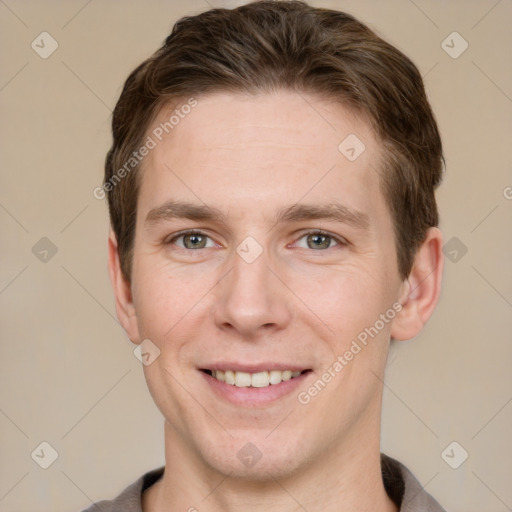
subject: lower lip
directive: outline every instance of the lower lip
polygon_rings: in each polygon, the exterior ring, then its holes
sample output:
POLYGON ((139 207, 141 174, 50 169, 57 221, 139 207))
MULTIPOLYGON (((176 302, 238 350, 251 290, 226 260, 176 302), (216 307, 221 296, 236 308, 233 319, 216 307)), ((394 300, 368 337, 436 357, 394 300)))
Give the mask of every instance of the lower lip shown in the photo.
POLYGON ((207 383, 218 396, 238 406, 265 406, 277 400, 293 393, 301 385, 311 372, 307 372, 303 373, 299 376, 275 385, 260 388, 252 387, 239 387, 222 382, 202 371, 200 371, 207 383))

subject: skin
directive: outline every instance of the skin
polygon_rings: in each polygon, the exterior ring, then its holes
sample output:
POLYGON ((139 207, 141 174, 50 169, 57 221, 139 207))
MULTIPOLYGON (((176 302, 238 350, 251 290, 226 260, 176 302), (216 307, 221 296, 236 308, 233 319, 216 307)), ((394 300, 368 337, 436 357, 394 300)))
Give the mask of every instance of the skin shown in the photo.
MULTIPOLYGON (((404 341, 418 334, 432 313, 439 296, 442 271, 441 231, 430 228, 407 280, 399 276, 391 215, 380 188, 378 170, 382 155, 380 144, 366 120, 342 106, 311 95, 284 91, 256 96, 218 93, 197 98, 198 104, 145 159, 139 198, 131 281, 122 278, 115 235, 109 240, 109 269, 116 297, 117 314, 130 339, 137 344, 148 338, 160 349, 160 356, 144 370, 149 389, 165 420, 166 471, 163 478, 144 493, 143 510, 257 511, 328 510, 347 511, 398 510, 385 493, 381 476, 379 446, 382 388, 390 337, 404 341), (221 360, 251 364, 273 361, 311 370, 293 392, 265 405, 234 404, 215 394, 201 370, 221 360), (403 309, 306 405, 299 403, 297 393, 308 390, 365 329, 373 324, 398 301, 403 309), (275 221, 279 211, 295 204, 319 206, 334 202, 365 215, 366 227, 328 218, 310 218, 275 221), (148 214, 170 199, 218 209, 224 215, 221 221, 166 217, 147 223, 148 214), (364 142, 366 150, 352 163, 337 148, 350 133, 364 142), (248 264, 235 250, 250 235, 263 250, 256 260, 248 264), (251 468, 242 464, 236 453, 249 442, 263 455, 251 468), (208 243, 201 249, 189 248, 190 238, 172 238, 185 229, 199 229, 208 243), (331 235, 317 246, 307 232, 318 229, 331 235)), ((155 121, 155 126, 170 116, 163 110, 155 121)))

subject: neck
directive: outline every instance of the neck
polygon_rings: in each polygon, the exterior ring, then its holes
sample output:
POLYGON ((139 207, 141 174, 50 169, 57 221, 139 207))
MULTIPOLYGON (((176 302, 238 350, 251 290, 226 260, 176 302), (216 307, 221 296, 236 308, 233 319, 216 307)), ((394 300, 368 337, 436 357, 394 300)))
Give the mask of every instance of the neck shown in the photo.
POLYGON ((266 481, 252 481, 220 473, 210 466, 206 466, 199 456, 185 444, 167 422, 165 428, 166 452, 166 468, 163 478, 144 493, 143 502, 143 512, 167 512, 178 510, 193 512, 237 512, 244 511, 289 512, 299 510, 336 510, 340 512, 363 512, 377 510, 388 512, 395 512, 399 510, 386 494, 383 483, 380 462, 379 435, 368 438, 363 438, 360 433, 352 439, 346 438, 342 445, 332 446, 308 465, 306 469, 300 469, 285 478, 276 479, 271 474, 266 481))

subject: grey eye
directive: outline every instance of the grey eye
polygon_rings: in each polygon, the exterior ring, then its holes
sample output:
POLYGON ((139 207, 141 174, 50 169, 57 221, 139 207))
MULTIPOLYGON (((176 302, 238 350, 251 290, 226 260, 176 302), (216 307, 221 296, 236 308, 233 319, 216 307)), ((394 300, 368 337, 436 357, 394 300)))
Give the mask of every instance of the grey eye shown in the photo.
POLYGON ((320 249, 326 249, 330 247, 333 240, 331 236, 320 234, 308 234, 307 237, 307 244, 309 248, 317 250, 320 249))
POLYGON ((188 249, 198 249, 205 248, 207 241, 207 237, 203 235, 199 234, 188 234, 180 236, 183 240, 183 246, 188 249))

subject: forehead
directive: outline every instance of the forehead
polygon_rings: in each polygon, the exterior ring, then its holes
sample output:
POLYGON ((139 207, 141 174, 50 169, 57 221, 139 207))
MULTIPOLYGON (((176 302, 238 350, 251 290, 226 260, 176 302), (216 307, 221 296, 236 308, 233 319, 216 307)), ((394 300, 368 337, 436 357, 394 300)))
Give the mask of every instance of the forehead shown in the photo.
POLYGON ((195 155, 199 151, 207 151, 213 147, 227 152, 243 147, 281 146, 282 155, 294 154, 302 148, 307 151, 315 148, 328 150, 337 156, 339 151, 338 145, 349 134, 357 135, 365 144, 367 149, 374 152, 379 148, 370 125, 362 115, 349 108, 331 100, 307 94, 283 90, 278 92, 254 94, 230 93, 217 93, 195 98, 184 98, 160 109, 149 131, 157 134, 160 149, 182 147, 195 150, 195 155))
POLYGON ((381 158, 381 148, 369 124, 364 118, 338 103, 305 94, 283 91, 270 94, 250 95, 219 93, 188 99, 161 110, 147 132, 157 143, 143 163, 142 182, 140 198, 142 209, 148 199, 152 204, 171 199, 199 201, 226 210, 234 206, 240 211, 249 206, 260 208, 261 213, 282 203, 291 204, 299 202, 303 197, 309 203, 341 201, 360 210, 383 206, 378 170, 381 158))

